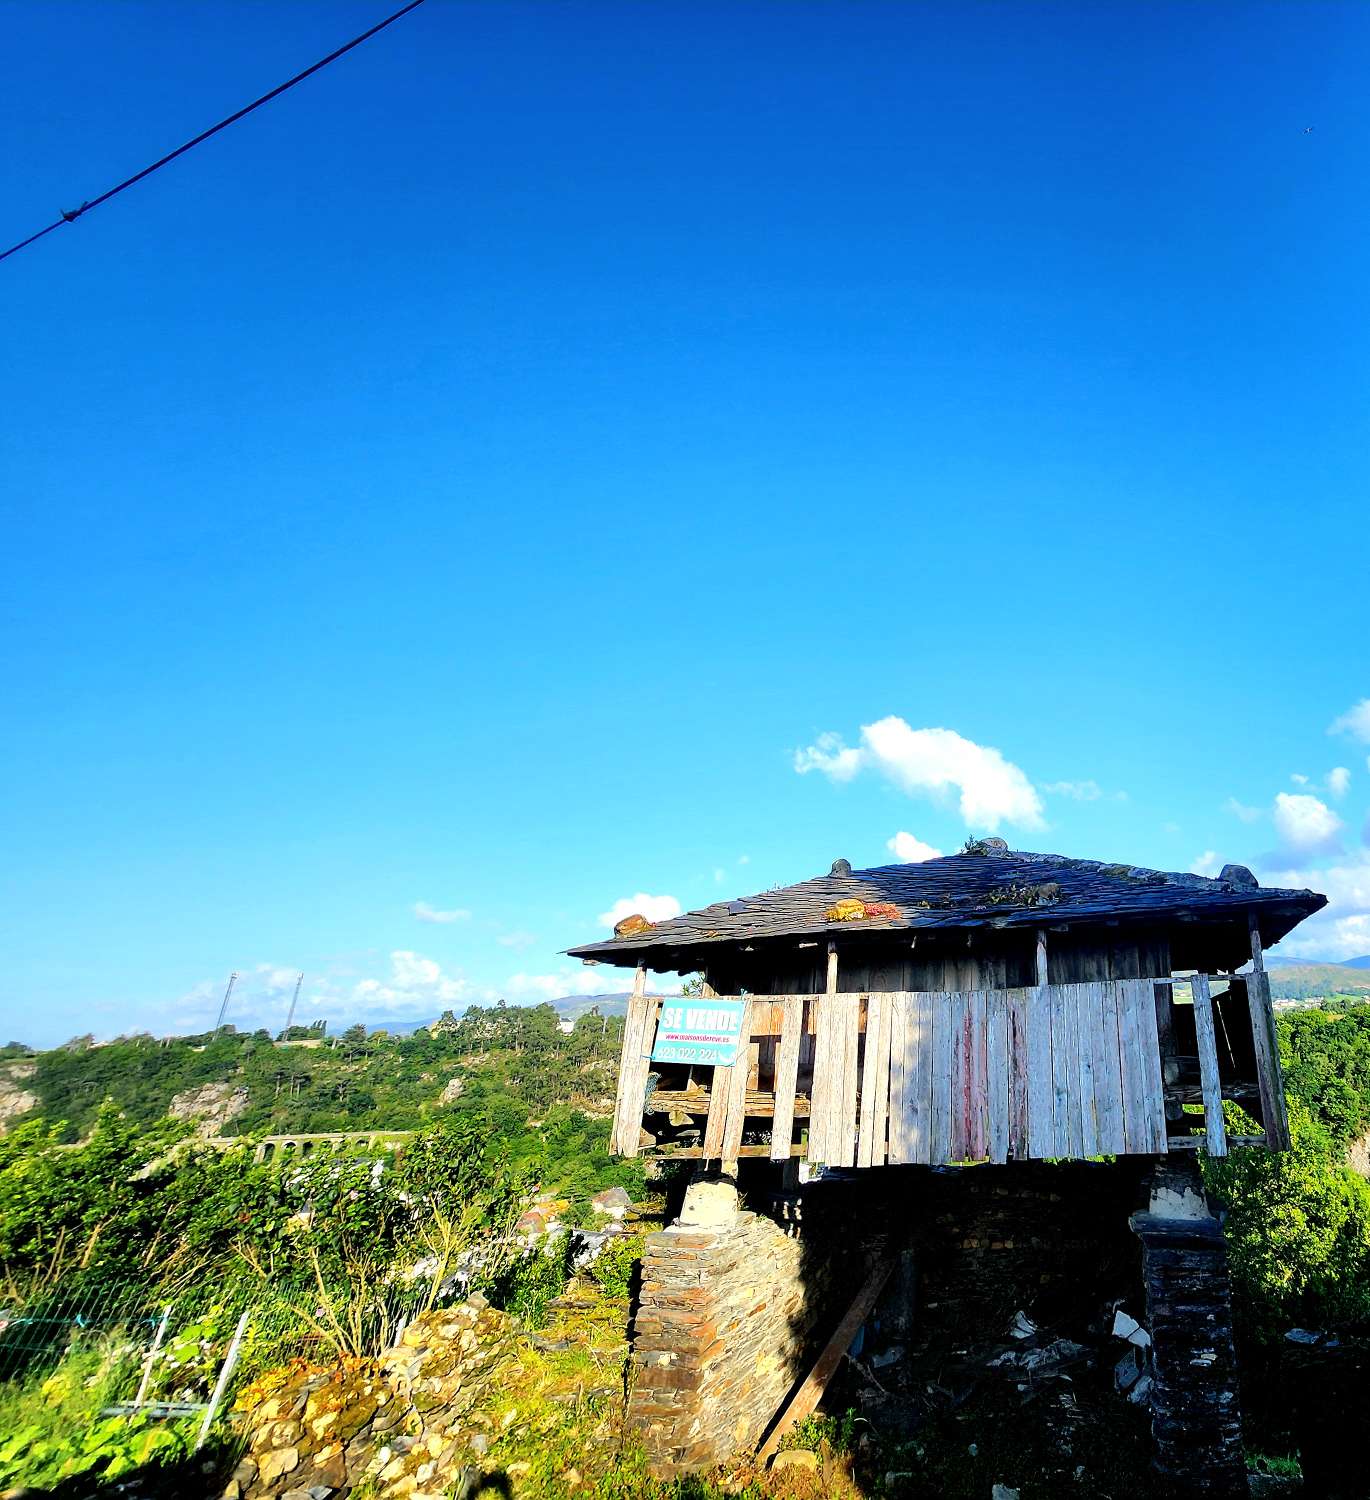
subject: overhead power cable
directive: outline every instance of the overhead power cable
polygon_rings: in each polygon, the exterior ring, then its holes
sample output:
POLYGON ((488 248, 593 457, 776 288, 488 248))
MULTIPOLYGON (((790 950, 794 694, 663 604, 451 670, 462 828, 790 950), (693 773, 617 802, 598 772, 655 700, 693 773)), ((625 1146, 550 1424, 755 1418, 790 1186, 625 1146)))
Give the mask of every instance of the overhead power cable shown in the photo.
POLYGON ((69 224, 153 173, 319 71, 417 8, 425 0, 410 0, 403 7, 301 72, 94 199, 84 202, 75 210, 63 212, 56 221, 1 253, 0 260, 5 259, 65 224, 69 224))

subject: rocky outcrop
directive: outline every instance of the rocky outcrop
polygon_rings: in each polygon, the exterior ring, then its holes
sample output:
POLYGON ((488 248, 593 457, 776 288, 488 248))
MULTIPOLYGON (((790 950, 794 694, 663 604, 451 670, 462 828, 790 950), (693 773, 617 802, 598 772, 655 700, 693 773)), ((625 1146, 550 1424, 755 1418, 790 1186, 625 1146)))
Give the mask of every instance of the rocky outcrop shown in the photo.
POLYGON ((36 1064, 17 1061, 0 1067, 0 1134, 5 1133, 11 1121, 27 1113, 38 1105, 39 1100, 35 1094, 23 1087, 24 1082, 33 1076, 36 1070, 36 1064))
POLYGON ((206 1084, 197 1088, 185 1090, 173 1096, 168 1107, 168 1113, 173 1119, 195 1121, 197 1134, 205 1140, 220 1135, 225 1125, 246 1110, 250 1099, 247 1089, 224 1082, 206 1084))
POLYGON ((257 1500, 261 1497, 323 1500, 361 1485, 379 1500, 438 1500, 462 1489, 498 1434, 495 1413, 517 1359, 516 1336, 509 1319, 478 1296, 463 1304, 415 1319, 396 1346, 375 1361, 348 1360, 328 1369, 297 1362, 248 1386, 236 1404, 245 1421, 248 1451, 224 1494, 224 1500, 257 1500))

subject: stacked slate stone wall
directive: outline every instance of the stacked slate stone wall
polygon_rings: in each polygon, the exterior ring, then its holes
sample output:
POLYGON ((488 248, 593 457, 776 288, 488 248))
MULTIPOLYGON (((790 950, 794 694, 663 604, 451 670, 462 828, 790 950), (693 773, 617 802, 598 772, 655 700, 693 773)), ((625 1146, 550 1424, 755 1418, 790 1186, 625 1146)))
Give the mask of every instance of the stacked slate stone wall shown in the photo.
POLYGON ((724 1223, 708 1226, 675 1225, 647 1238, 640 1301, 634 1324, 629 1420, 646 1446, 656 1471, 707 1467, 755 1446, 804 1367, 816 1332, 825 1334, 835 1286, 864 1271, 864 1261, 856 1251, 844 1256, 815 1253, 814 1242, 789 1235, 769 1218, 743 1210, 724 1223))
POLYGON ((1228 1267, 1222 1231, 1212 1218, 1168 1218, 1139 1213, 1132 1222, 1144 1248, 1143 1261, 1154 1354, 1155 1386, 1151 1402, 1156 1471, 1165 1493, 1189 1497, 1246 1497, 1247 1485, 1239 1409, 1228 1267))

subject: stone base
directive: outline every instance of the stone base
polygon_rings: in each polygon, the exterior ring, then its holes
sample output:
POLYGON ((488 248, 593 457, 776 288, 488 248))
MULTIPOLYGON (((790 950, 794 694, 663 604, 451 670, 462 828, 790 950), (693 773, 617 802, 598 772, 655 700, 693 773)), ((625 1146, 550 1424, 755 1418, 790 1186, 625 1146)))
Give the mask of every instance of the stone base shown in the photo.
POLYGON ((1177 1218, 1145 1213, 1132 1216, 1131 1225, 1142 1241, 1148 1322, 1153 1342, 1155 1384, 1151 1395, 1155 1470, 1163 1493, 1176 1497, 1246 1497, 1248 1493, 1231 1322, 1230 1288, 1225 1243, 1218 1223, 1209 1216, 1177 1218))
POLYGON ((678 1223, 646 1239, 640 1307, 635 1320, 628 1419, 649 1452, 654 1471, 661 1474, 711 1467, 755 1446, 801 1372, 810 1333, 821 1312, 829 1273, 799 1239, 788 1236, 774 1222, 749 1211, 690 1214, 696 1224, 678 1223))

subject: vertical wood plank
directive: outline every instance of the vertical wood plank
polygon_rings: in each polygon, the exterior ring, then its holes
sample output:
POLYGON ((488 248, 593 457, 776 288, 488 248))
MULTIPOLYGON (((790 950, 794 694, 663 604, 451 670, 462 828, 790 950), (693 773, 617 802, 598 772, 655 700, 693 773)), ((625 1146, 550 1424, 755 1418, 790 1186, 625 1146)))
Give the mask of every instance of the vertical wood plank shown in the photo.
POLYGON ((1289 1150, 1291 1146, 1287 1107, 1268 977, 1265 969, 1262 940, 1257 917, 1253 912, 1248 916, 1253 969, 1247 980, 1247 990, 1262 1112, 1268 1147, 1273 1150, 1289 1150))
POLYGON ((750 1079, 749 1060, 751 1028, 756 1002, 749 998, 744 1001, 740 1026, 738 1059, 730 1071, 727 1090, 726 1118, 721 1149, 722 1161, 731 1164, 736 1162, 742 1141, 746 1110, 746 1094, 750 1079))
POLYGON ((967 1030, 970 1043, 969 1063, 970 1111, 968 1138, 970 1159, 980 1161, 988 1156, 988 1120, 989 1098, 988 1067, 988 1008, 986 992, 978 988, 967 997, 969 1017, 967 1030))
POLYGON ((1212 1000, 1207 974, 1196 973, 1192 980, 1192 987, 1208 1152, 1209 1156, 1223 1156, 1227 1154, 1225 1123, 1223 1117, 1219 1068, 1212 1000))
POLYGON ((1016 1160, 1028 1159, 1030 1142, 1028 992, 1021 987, 1014 987, 1006 992, 1008 1037, 1009 1095, 1009 1154, 1016 1160))
POLYGON ((987 1128, 986 1152, 991 1163, 1004 1163, 1008 1160, 1011 1081, 1008 1058, 1009 1036, 1008 995, 1000 988, 986 995, 986 1092, 987 1128))
POLYGON ((803 1030, 804 996, 795 995, 785 997, 779 1044, 776 1056, 774 1090, 775 1101, 770 1155, 772 1160, 788 1160, 791 1154, 800 1047, 803 1030))
POLYGON ((806 1157, 812 1163, 826 1163, 828 1104, 833 1085, 832 1069, 830 1065, 832 1046, 832 996, 825 996, 813 998, 809 1009, 814 1023, 812 1076, 806 1157))
POLYGON ((1045 929, 1037 929, 1035 936, 1035 962, 1036 982, 1039 987, 1045 987, 1049 983, 1047 937, 1045 929))
POLYGON ((1100 1027, 1103 983, 1093 982, 1079 987, 1077 1002, 1077 1040, 1081 1134, 1081 1157, 1092 1158, 1100 1154, 1093 1058, 1096 1050, 1096 1035, 1100 1027))
POLYGON ((831 1003, 835 1005, 832 1062, 834 1085, 828 1096, 827 1154, 825 1160, 828 1165, 847 1167, 854 1166, 857 1120, 859 1030, 861 995, 841 995, 832 997, 831 1003))
POLYGON ((955 1019, 951 996, 948 992, 929 993, 932 1040, 930 1078, 930 1134, 929 1159, 932 1164, 944 1164, 952 1160, 953 1068, 955 1019))
POLYGON ((1123 1096, 1119 1034, 1119 1012, 1118 985, 1114 982, 1100 983, 1099 1023, 1095 1031, 1094 1079, 1099 1150, 1105 1154, 1119 1155, 1125 1152, 1123 1096))
POLYGON ((906 991, 891 995, 888 1019, 890 1040, 888 1099, 888 1159, 892 1164, 907 1160, 907 1123, 905 1097, 906 1077, 904 1069, 907 1041, 908 995, 906 991))
POLYGON ((1152 983, 1147 978, 1131 982, 1135 991, 1141 1054, 1149 1131, 1149 1151, 1163 1153, 1169 1151, 1165 1109, 1164 1084, 1156 1013, 1152 983))
POLYGON ((1145 1124, 1144 1092, 1140 1083, 1138 1047, 1139 1035, 1136 1023, 1133 993, 1123 981, 1115 981, 1113 986, 1118 1006, 1120 1073, 1123 1108, 1124 1151, 1128 1154, 1145 1154, 1148 1135, 1145 1124))
POLYGON ((1084 986, 1081 982, 1064 987, 1063 1006, 1066 1030, 1064 1041, 1067 1088, 1067 1108, 1068 1154, 1075 1159, 1083 1157, 1082 1100, 1080 1087, 1078 1035, 1081 1023, 1081 1002, 1084 986))
POLYGON ((858 1117, 856 1167, 869 1167, 873 1165, 871 1148, 874 1131, 875 1100, 876 1096, 874 1066, 880 1046, 880 1034, 883 1028, 885 1005, 884 996, 877 991, 870 995, 867 1006, 857 1110, 858 1117))
POLYGON ((1070 1127, 1071 1075, 1074 1057, 1068 1014, 1068 985, 1048 985, 1051 1037, 1052 1124, 1053 1149, 1049 1154, 1058 1159, 1072 1156, 1070 1127))
POLYGON ((644 1096, 650 1065, 646 1054, 650 1053, 649 1021, 655 1017, 656 999, 644 995, 646 972, 645 965, 639 963, 635 975, 633 989, 628 1005, 623 1034, 611 1150, 626 1156, 637 1156, 643 1115, 644 1096))
POLYGON ((1035 1159, 1045 1159, 1055 1155, 1054 1111, 1051 1040, 1051 998, 1047 986, 1038 986, 1025 993, 1029 1060, 1027 1074, 1029 1101, 1029 1155, 1035 1159))

